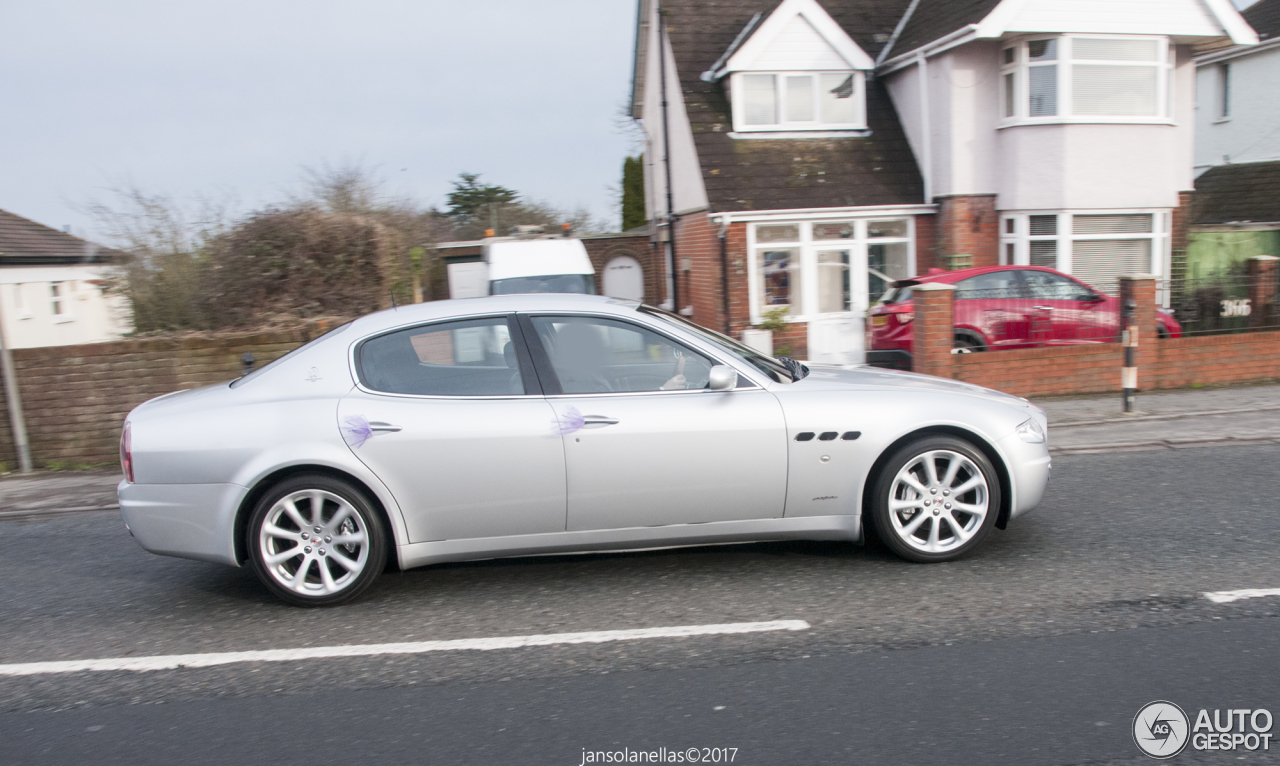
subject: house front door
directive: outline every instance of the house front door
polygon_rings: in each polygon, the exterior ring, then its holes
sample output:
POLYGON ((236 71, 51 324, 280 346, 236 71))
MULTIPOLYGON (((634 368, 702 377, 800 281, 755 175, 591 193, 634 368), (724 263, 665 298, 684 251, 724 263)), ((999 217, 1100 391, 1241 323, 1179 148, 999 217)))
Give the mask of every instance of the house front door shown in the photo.
POLYGON ((818 249, 816 255, 817 314, 808 324, 808 359, 813 362, 831 364, 862 364, 865 360, 865 318, 868 305, 866 258, 856 257, 853 250, 847 249, 818 249))

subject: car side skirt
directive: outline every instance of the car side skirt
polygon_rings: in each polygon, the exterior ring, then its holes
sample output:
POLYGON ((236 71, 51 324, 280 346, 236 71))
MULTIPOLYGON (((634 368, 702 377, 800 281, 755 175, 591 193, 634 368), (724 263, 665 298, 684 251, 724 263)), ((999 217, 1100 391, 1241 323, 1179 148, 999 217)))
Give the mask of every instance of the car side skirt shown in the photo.
POLYGON ((792 518, 782 518, 552 533, 425 542, 398 546, 400 566, 405 569, 438 563, 547 554, 632 550, 686 546, 791 540, 858 541, 861 537, 860 519, 856 514, 792 518))

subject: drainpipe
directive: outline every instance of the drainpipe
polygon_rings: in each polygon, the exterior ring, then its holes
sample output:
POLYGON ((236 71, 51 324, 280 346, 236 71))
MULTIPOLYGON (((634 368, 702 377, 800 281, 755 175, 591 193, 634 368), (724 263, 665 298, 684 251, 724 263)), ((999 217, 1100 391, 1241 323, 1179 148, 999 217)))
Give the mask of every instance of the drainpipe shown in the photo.
POLYGON ((720 247, 720 262, 724 325, 724 334, 731 337, 730 303, 727 246, 727 218, 721 217, 718 235, 720 247))
POLYGON ((26 475, 32 472, 32 463, 24 416, 14 369, 14 364, 10 348, 6 342, 3 321, 3 306, 0 304, 0 362, 6 399, 9 413, 12 434, 21 472, 26 475))
POLYGON ((918 52, 916 58, 920 82, 920 109, 922 126, 921 143, 921 150, 922 178, 924 190, 924 201, 927 204, 933 201, 931 143, 931 125, 929 105, 927 59, 923 52, 918 52))
POLYGON ((670 154, 667 82, 665 60, 666 39, 664 11, 659 4, 656 10, 659 24, 658 35, 658 48, 664 158, 667 237, 667 265, 669 292, 672 303, 672 311, 679 314, 681 308, 679 298, 679 279, 676 272, 677 256, 674 226, 675 222, 670 154))

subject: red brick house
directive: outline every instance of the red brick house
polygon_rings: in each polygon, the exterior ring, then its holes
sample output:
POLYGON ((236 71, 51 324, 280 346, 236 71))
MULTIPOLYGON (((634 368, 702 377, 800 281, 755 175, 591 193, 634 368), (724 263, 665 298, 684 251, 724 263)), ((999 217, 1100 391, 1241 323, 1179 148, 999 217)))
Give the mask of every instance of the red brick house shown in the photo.
POLYGON ((738 336, 775 308, 786 312, 787 329, 774 341, 813 361, 853 363, 864 359, 863 317, 889 281, 937 268, 1026 263, 1051 266, 1107 289, 1121 272, 1168 274, 1173 250, 1185 247, 1184 209, 1192 187, 1195 53, 1215 46, 1256 44, 1257 36, 1227 0, 720 0, 640 0, 631 109, 646 131, 646 212, 670 268, 665 291, 667 302, 703 325, 738 336))

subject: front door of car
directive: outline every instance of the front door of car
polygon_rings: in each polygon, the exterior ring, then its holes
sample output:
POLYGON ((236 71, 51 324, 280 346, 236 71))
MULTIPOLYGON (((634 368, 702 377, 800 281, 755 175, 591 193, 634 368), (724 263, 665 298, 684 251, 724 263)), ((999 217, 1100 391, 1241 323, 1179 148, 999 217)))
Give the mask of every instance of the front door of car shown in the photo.
POLYGON ((956 283, 955 304, 955 325, 957 329, 970 328, 979 331, 992 349, 1015 348, 1030 345, 1032 328, 1027 316, 1023 290, 1014 270, 1002 270, 979 274, 956 283))
POLYGON ((740 378, 740 387, 726 391, 708 391, 709 372, 715 361, 648 327, 619 319, 589 315, 535 315, 521 318, 541 380, 563 434, 568 494, 568 530, 577 531, 782 517, 787 479, 787 441, 781 405, 772 394, 740 378))
POLYGON ((354 354, 360 385, 340 401, 338 423, 352 452, 382 480, 401 507, 411 542, 558 532, 565 530, 566 499, 563 449, 550 404, 541 395, 514 318, 501 316, 418 325, 365 340, 354 354))
POLYGON ((1031 300, 1032 308, 1042 326, 1037 345, 1069 345, 1093 340, 1093 333, 1089 326, 1091 320, 1090 307, 1096 304, 1084 300, 1093 295, 1091 290, 1063 274, 1032 269, 1020 271, 1031 300))

